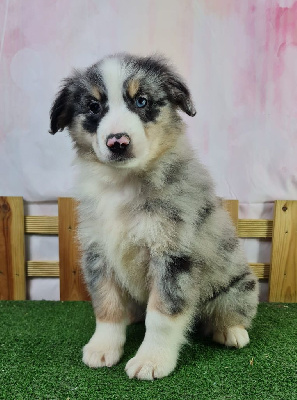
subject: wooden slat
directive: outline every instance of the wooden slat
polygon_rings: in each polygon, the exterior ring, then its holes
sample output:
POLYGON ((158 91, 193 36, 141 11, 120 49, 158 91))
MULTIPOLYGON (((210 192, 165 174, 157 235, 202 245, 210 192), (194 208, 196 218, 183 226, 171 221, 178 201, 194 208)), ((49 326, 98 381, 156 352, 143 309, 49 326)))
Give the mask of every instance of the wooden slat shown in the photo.
MULTIPOLYGON (((26 261, 27 277, 59 277, 59 261, 26 261)), ((256 275, 260 279, 268 279, 270 271, 270 264, 258 263, 250 263, 250 265, 256 275)))
MULTIPOLYGON (((271 220, 262 219, 258 220, 254 219, 238 219, 238 200, 223 200, 223 204, 225 209, 229 212, 232 219, 235 225, 238 224, 238 233, 240 237, 255 238, 272 238, 272 233, 273 221, 271 220)), ((59 230, 58 225, 58 216, 25 216, 25 233, 30 234, 50 234, 57 235, 59 230)))
POLYGON ((230 215, 235 227, 236 227, 236 231, 238 231, 238 200, 223 200, 222 203, 225 210, 229 212, 230 215))
POLYGON ((59 261, 27 261, 26 264, 27 276, 30 277, 59 277, 60 273, 59 272, 59 261))
POLYGON ((58 234, 58 217, 56 216, 26 216, 25 219, 25 233, 30 234, 44 234, 51 235, 58 234))
MULTIPOLYGON (((27 276, 30 277, 38 276, 43 277, 59 277, 60 273, 59 272, 59 261, 27 261, 26 264, 27 276)), ((256 275, 260 279, 268 279, 270 271, 270 264, 262 263, 250 263, 250 265, 256 275)))
POLYGON ((245 238, 271 238, 272 236, 273 221, 272 220, 260 219, 259 220, 253 219, 239 219, 238 224, 238 231, 239 237, 245 238))
POLYGON ((269 285, 269 302, 297 302, 297 201, 291 201, 279 200, 275 202, 274 221, 274 226, 272 239, 271 270, 269 285))
POLYGON ((256 276, 260 279, 268 279, 270 274, 270 264, 260 263, 251 263, 248 265, 250 265, 252 269, 256 276))
POLYGON ((70 198, 58 198, 59 222, 59 250, 60 272, 60 299, 63 300, 90 300, 89 299, 80 270, 80 262, 79 264, 80 257, 79 246, 75 236, 76 234, 77 219, 76 210, 76 203, 74 199, 70 198))
POLYGON ((25 262, 24 249, 24 218, 23 201, 22 197, 0 197, 0 300, 25 300, 26 296, 25 262))

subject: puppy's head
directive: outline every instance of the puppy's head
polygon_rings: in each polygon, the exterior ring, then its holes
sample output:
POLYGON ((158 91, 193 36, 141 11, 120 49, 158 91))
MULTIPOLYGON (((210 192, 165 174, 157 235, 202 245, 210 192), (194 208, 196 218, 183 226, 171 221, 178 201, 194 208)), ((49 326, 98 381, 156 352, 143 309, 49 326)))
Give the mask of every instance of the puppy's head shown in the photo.
POLYGON ((156 159, 173 146, 182 129, 182 122, 177 112, 178 108, 193 117, 196 113, 188 88, 179 76, 162 59, 154 57, 139 58, 127 55, 119 55, 106 58, 83 71, 77 71, 65 81, 53 104, 51 111, 51 128, 50 133, 54 134, 58 131, 68 127, 79 157, 90 158, 99 162, 113 165, 117 167, 137 167, 146 165, 150 161, 156 159))

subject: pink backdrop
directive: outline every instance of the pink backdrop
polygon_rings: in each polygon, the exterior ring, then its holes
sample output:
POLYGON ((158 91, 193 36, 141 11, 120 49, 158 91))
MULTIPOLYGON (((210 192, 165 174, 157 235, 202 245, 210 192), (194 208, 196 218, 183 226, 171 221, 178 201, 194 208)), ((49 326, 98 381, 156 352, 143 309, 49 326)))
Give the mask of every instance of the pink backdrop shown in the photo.
MULTIPOLYGON (((71 195, 73 176, 71 143, 66 133, 60 133, 53 137, 47 133, 49 125, 49 109, 61 79, 67 75, 73 67, 85 67, 108 54, 123 51, 145 55, 158 52, 169 57, 189 83, 198 111, 196 118, 184 117, 189 127, 187 136, 203 162, 210 168, 217 185, 217 191, 220 196, 240 199, 242 217, 271 217, 273 199, 297 199, 297 1, 288 0, 110 0, 0 0, 0 164, 1 170, 0 195, 22 195, 27 202, 28 213, 56 214, 56 206, 52 202, 59 196, 71 195)), ((30 245, 30 257, 37 259, 58 259, 56 238, 45 239, 33 238, 30 245)), ((56 298, 58 291, 57 280, 31 280, 31 298, 56 298)), ((269 256, 269 246, 260 247, 250 240, 246 245, 250 261, 266 261, 269 256)))

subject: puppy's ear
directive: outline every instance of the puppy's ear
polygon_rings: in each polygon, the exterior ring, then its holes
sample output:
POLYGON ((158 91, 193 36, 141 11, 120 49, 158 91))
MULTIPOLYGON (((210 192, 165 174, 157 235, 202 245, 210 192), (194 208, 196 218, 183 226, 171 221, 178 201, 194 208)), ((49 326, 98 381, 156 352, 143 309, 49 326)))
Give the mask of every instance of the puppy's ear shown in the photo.
POLYGON ((170 73, 167 80, 167 86, 168 90, 169 98, 172 103, 178 107, 187 114, 193 118, 196 114, 196 110, 193 102, 191 96, 190 92, 187 86, 183 81, 178 75, 174 73, 170 73))
POLYGON ((58 93, 54 102, 53 103, 50 113, 50 129, 49 133, 54 134, 58 131, 63 131, 63 129, 69 125, 72 119, 73 115, 73 111, 70 100, 71 94, 67 82, 58 93))

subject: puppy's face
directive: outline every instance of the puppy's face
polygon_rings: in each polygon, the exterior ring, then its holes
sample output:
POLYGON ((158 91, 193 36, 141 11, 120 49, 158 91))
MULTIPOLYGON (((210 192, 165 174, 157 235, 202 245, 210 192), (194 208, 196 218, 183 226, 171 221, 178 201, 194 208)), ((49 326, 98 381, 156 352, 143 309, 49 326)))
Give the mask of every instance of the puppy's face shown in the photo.
POLYGON ((51 134, 68 127, 71 136, 79 156, 117 167, 143 167, 152 160, 156 159, 173 146, 177 137, 181 132, 182 123, 177 111, 178 107, 189 115, 194 116, 196 112, 188 89, 179 76, 174 73, 162 60, 155 58, 138 58, 126 55, 107 57, 84 71, 76 72, 66 80, 51 109, 51 134))

